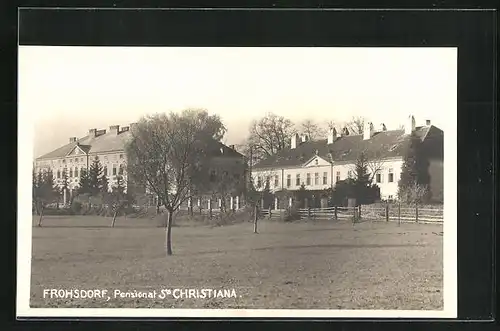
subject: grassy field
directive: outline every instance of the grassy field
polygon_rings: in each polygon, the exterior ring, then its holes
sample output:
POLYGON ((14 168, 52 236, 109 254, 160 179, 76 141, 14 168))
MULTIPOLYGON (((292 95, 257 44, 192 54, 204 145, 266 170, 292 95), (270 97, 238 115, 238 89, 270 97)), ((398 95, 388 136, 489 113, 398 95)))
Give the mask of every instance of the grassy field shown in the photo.
POLYGON ((177 226, 173 228, 173 256, 167 257, 164 252, 165 233, 152 220, 118 218, 116 228, 109 228, 110 219, 87 216, 60 217, 48 216, 42 228, 34 227, 31 285, 31 307, 98 307, 243 308, 354 309, 411 309, 422 310, 443 308, 442 225, 384 223, 383 222, 352 224, 346 221, 285 223, 266 221, 259 222, 259 234, 253 234, 253 225, 249 222, 221 227, 197 226, 177 226), (161 289, 235 289, 236 298, 158 298, 161 289), (111 299, 57 299, 43 298, 43 289, 107 289, 111 299), (114 298, 114 289, 125 291, 157 291, 157 298, 114 298))

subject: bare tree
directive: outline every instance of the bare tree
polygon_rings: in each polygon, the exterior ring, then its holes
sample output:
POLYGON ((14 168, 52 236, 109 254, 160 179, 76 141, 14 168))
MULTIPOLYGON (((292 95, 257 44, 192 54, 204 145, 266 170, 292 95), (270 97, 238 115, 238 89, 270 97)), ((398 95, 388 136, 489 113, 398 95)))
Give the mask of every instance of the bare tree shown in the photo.
POLYGON ((127 144, 126 148, 128 159, 128 174, 133 182, 148 188, 157 195, 167 212, 166 231, 166 255, 172 255, 172 242, 171 237, 174 212, 197 191, 202 192, 206 189, 206 180, 208 176, 209 162, 214 141, 221 138, 221 132, 224 127, 219 117, 215 115, 210 115, 204 110, 187 109, 180 114, 172 113, 168 114, 158 114, 142 118, 136 125, 131 128, 132 138, 127 144))
POLYGON ((104 202, 110 207, 113 212, 113 217, 111 227, 114 227, 117 215, 124 208, 133 203, 133 199, 129 192, 125 192, 125 189, 122 175, 118 175, 116 183, 112 188, 111 192, 106 191, 102 193, 104 202))
POLYGON ((249 136, 245 144, 246 145, 244 152, 252 164, 259 160, 275 154, 285 148, 289 147, 292 134, 296 133, 293 123, 288 119, 282 116, 279 116, 269 112, 266 116, 258 120, 253 121, 251 125, 250 124, 249 136))
POLYGON ((326 130, 319 125, 313 120, 309 119, 307 119, 300 123, 298 131, 308 136, 310 140, 316 140, 320 137, 322 137, 326 135, 326 130))
POLYGON ((345 123, 345 127, 348 129, 351 134, 363 134, 364 126, 366 120, 364 117, 358 116, 353 116, 350 120, 345 123))
POLYGON ((336 129, 336 122, 333 120, 331 120, 327 122, 327 125, 326 125, 328 129, 336 129))

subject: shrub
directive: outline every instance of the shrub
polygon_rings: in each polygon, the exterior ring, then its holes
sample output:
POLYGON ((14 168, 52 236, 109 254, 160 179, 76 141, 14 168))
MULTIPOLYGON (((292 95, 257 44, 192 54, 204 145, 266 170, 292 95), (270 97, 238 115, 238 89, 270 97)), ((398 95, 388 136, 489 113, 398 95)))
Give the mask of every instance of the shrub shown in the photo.
POLYGON ((82 203, 74 200, 72 203, 70 208, 73 213, 75 214, 79 214, 82 210, 82 203))

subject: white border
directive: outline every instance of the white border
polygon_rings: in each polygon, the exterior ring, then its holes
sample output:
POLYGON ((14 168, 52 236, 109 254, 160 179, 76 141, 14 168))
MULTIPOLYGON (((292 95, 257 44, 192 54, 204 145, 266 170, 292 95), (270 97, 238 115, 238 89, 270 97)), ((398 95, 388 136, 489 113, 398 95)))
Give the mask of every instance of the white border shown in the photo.
MULTIPOLYGON (((18 214, 17 224, 18 228, 17 237, 18 241, 17 260, 17 296, 16 307, 17 317, 125 317, 129 318, 138 317, 196 317, 200 318, 221 317, 228 317, 245 318, 249 317, 296 318, 327 318, 331 317, 354 318, 457 318, 457 179, 457 114, 450 114, 444 128, 444 186, 443 265, 444 270, 443 279, 443 291, 444 307, 443 311, 399 310, 333 310, 249 309, 160 309, 130 308, 29 308, 31 273, 32 230, 31 199, 31 176, 33 161, 33 116, 24 110, 21 103, 22 99, 18 89, 18 132, 22 133, 18 138, 18 214)), ((457 64, 458 48, 449 48, 454 51, 455 67, 457 64)), ((449 83, 457 86, 456 75, 454 81, 449 83)))

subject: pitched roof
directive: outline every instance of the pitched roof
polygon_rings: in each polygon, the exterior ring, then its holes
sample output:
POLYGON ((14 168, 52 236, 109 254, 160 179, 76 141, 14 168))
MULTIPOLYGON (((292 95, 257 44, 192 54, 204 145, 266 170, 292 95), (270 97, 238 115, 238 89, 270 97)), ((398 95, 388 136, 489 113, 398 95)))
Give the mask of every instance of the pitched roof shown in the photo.
MULTIPOLYGON (((107 132, 96 137, 88 135, 81 138, 74 142, 69 143, 53 151, 38 157, 37 160, 46 159, 63 158, 74 149, 77 145, 85 152, 89 154, 101 153, 124 150, 127 142, 131 137, 131 131, 122 131, 117 134, 114 132, 107 132)), ((243 155, 231 148, 219 142, 214 140, 214 144, 212 146, 213 150, 211 152, 215 155, 221 155, 220 148, 224 148, 222 155, 230 157, 243 157, 243 155)))
MULTIPOLYGON (((363 151, 368 158, 384 158, 399 157, 403 156, 409 146, 410 141, 409 136, 404 134, 404 130, 393 130, 389 131, 383 131, 375 133, 369 140, 363 140, 363 135, 351 135, 339 137, 332 144, 328 144, 326 139, 303 142, 294 149, 289 148, 281 150, 276 154, 264 159, 254 166, 254 169, 264 168, 287 167, 295 167, 302 166, 316 154, 326 160, 330 160, 330 155, 333 160, 337 162, 354 162, 363 151)), ((422 139, 424 139, 432 126, 415 127, 415 134, 422 139)), ((439 128, 434 128, 442 132, 439 128)))

